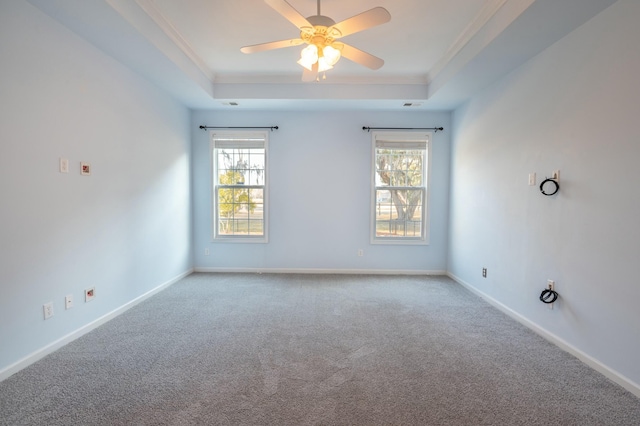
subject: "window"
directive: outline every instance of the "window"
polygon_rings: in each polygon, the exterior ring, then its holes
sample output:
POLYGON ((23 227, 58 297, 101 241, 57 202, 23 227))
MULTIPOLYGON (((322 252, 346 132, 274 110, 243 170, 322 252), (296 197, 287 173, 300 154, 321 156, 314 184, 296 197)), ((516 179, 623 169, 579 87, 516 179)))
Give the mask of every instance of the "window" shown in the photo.
POLYGON ((427 244, 428 229, 427 224, 428 177, 429 149, 430 134, 420 133, 397 133, 375 132, 373 136, 372 222, 371 243, 406 244, 427 244))
POLYGON ((213 189, 213 239, 237 242, 267 242, 267 132, 227 132, 225 133, 212 133, 213 189))

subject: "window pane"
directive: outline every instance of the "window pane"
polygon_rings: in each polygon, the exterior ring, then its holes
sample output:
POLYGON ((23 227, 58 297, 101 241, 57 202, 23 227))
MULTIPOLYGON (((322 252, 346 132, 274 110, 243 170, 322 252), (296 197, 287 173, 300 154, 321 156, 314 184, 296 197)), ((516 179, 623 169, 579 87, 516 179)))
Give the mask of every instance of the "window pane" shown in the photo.
POLYGON ((406 176, 405 172, 404 172, 400 170, 396 170, 391 173, 391 180, 390 185, 393 186, 406 186, 406 180, 405 176, 406 176))
POLYGON ((418 237, 422 236, 422 215, 423 195, 424 191, 421 189, 412 190, 402 189, 376 189, 376 196, 375 229, 376 237, 418 237))
POLYGON ((264 185, 264 169, 251 169, 249 172, 249 179, 248 184, 251 185, 264 185))
POLYGON ((264 231, 264 214, 263 189, 233 188, 218 188, 217 193, 218 219, 217 232, 220 235, 263 235, 264 231))
POLYGON ((248 214, 248 218, 251 220, 262 220, 263 218, 263 204, 261 203, 252 203, 251 207, 248 214))
POLYGON ((376 149, 376 185, 405 186, 419 186, 423 185, 422 177, 424 173, 423 166, 423 162, 425 151, 417 150, 404 150, 376 149))
POLYGON ((423 186, 423 184, 422 180, 423 174, 422 170, 409 170, 407 173, 407 185, 405 186, 423 186))
POLYGON ((248 221, 244 219, 236 219, 232 222, 234 223, 233 230, 233 234, 237 234, 244 235, 248 234, 248 221))
POLYGON ((249 234, 252 235, 263 235, 264 232, 263 227, 263 221, 261 220, 250 220, 249 223, 249 234))
POLYGON ((218 235, 264 235, 264 189, 230 188, 217 188, 218 224, 218 235))
POLYGON ((221 184, 243 184, 264 185, 265 149, 217 148, 217 167, 218 171, 217 182, 221 184))

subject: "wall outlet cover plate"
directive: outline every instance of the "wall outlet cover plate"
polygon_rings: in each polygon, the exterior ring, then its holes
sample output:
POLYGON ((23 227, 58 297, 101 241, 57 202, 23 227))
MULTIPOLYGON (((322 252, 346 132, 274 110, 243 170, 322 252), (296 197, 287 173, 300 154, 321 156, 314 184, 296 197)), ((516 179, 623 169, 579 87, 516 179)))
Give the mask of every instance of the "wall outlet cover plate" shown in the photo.
POLYGON ((95 297, 95 287, 91 287, 93 288, 86 289, 85 292, 85 302, 88 302, 94 299, 95 297))
POLYGON ((54 303, 50 302, 43 305, 43 310, 44 318, 45 320, 51 318, 54 314, 53 308, 53 304, 54 303))

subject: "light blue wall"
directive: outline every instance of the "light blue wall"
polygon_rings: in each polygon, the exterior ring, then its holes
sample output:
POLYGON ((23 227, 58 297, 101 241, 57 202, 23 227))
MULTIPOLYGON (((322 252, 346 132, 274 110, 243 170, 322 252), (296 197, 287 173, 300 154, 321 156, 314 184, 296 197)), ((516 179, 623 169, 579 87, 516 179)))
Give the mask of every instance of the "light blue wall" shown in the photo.
POLYGON ((140 77, 82 40, 26 2, 16 0, 0 2, 0 212, 0 372, 20 360, 191 269, 190 164, 189 111, 140 77), (55 317, 43 321, 42 304, 50 301, 54 303, 55 317), (90 303, 83 303, 83 289, 95 285, 97 297, 90 303), (79 174, 79 161, 91 162, 93 175, 85 178, 79 174), (70 172, 65 175, 58 172, 58 157, 70 159, 70 172), (68 293, 75 297, 75 307, 65 312, 62 301, 68 293))
POLYGON ((348 111, 316 112, 215 112, 197 111, 192 114, 195 267, 200 269, 281 270, 317 270, 325 272, 370 271, 444 271, 446 264, 448 202, 450 114, 417 112, 360 112, 348 111), (429 246, 392 246, 370 245, 371 134, 363 131, 361 127, 431 127, 436 125, 445 127, 445 131, 436 133, 433 139, 431 170, 431 237, 429 246), (208 133, 197 128, 203 124, 213 126, 246 126, 279 125, 280 129, 270 133, 269 150, 270 228, 269 243, 263 244, 211 243, 211 165, 208 133), (357 257, 358 249, 364 249, 364 256, 357 257), (204 248, 209 248, 210 256, 204 256, 204 248))
POLYGON ((601 364, 636 384, 640 383, 640 289, 637 266, 640 250, 640 182, 638 122, 640 115, 640 50, 639 1, 621 0, 454 112, 452 158, 451 211, 449 253, 449 271, 457 277, 601 364), (537 187, 528 186, 528 173, 537 172, 538 181, 558 169, 560 173, 561 190, 557 196, 544 197, 537 187), (537 299, 548 279, 554 279, 562 299, 552 311, 537 299), (481 267, 488 267, 488 278, 481 278, 481 267))

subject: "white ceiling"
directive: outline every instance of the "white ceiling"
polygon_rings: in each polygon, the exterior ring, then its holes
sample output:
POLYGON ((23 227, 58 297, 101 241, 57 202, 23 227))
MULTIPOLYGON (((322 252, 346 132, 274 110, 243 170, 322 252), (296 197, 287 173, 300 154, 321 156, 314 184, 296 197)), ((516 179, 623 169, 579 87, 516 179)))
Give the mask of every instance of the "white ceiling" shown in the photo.
MULTIPOLYGON (((303 45, 247 55, 240 52, 242 46, 299 37, 299 30, 262 0, 27 0, 109 54, 162 87, 190 108, 225 109, 322 109, 351 108, 389 110, 408 108, 414 110, 452 109, 476 92, 516 67, 610 5, 614 0, 323 0, 321 13, 338 22, 376 6, 386 7, 392 17, 390 22, 346 37, 340 40, 385 60, 384 67, 374 71, 343 58, 326 75, 326 81, 301 83, 302 68, 296 63, 303 45), (228 106, 233 101, 239 106, 228 106)), ((288 0, 303 16, 316 15, 317 0, 288 0)))
MULTIPOLYGON (((157 9, 203 60, 207 67, 215 72, 216 77, 241 76, 250 80, 260 75, 271 76, 288 76, 299 79, 303 69, 296 63, 303 47, 294 47, 248 55, 240 53, 241 46, 299 37, 299 30, 269 6, 262 0, 227 1, 221 0, 151 0, 143 3, 157 9)), ((376 6, 382 6, 390 12, 392 19, 389 23, 349 36, 342 40, 384 59, 387 63, 378 71, 373 71, 349 61, 342 61, 329 76, 358 76, 398 79, 425 79, 427 73, 485 5, 494 2, 482 0, 406 0, 402 2, 391 0, 322 0, 321 12, 338 22, 376 6)), ((316 0, 289 0, 303 16, 316 15, 316 0)))

